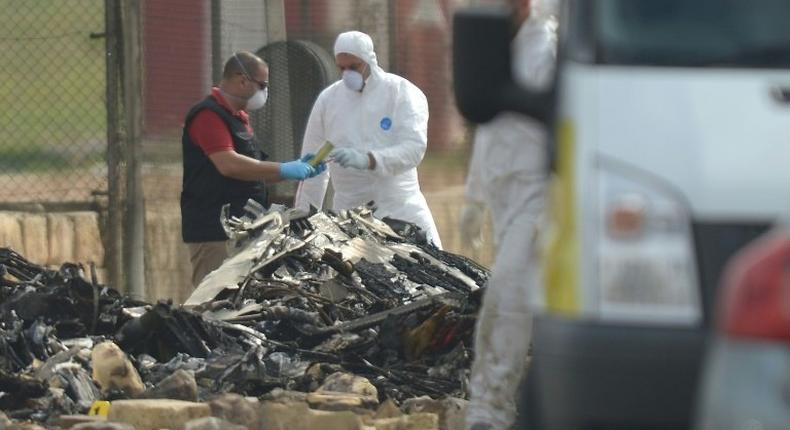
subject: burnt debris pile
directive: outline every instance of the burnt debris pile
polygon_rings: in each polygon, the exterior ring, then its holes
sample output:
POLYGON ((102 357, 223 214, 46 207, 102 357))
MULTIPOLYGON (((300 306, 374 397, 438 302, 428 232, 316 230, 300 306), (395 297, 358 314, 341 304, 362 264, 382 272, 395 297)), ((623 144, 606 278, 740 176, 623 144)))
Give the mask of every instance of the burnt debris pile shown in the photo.
POLYGON ((395 220, 377 220, 370 205, 337 213, 304 213, 283 207, 267 211, 250 204, 244 218, 222 217, 233 251, 221 267, 208 275, 184 304, 138 302, 96 281, 93 268, 67 263, 57 271, 35 265, 10 249, 0 249, 0 408, 11 418, 45 421, 62 414, 85 413, 94 401, 127 398, 171 398, 204 401, 219 393, 230 392, 259 397, 282 391, 315 392, 336 374, 352 374, 367 379, 375 388, 375 403, 389 399, 398 402, 423 395, 466 397, 471 354, 471 338, 481 290, 489 271, 466 258, 435 249, 414 225, 395 220))

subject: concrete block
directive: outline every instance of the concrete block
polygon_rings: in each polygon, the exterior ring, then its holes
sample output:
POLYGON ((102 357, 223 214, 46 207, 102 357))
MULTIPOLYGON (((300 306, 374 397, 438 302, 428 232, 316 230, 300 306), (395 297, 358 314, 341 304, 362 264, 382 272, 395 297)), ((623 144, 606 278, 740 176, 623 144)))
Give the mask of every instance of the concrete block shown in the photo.
POLYGON ((318 390, 318 392, 333 392, 350 393, 373 398, 378 404, 378 392, 376 387, 366 378, 347 373, 339 372, 335 372, 326 378, 323 384, 318 390))
POLYGON ((404 415, 400 408, 395 404, 393 400, 387 398, 379 407, 373 417, 374 419, 395 418, 399 417, 404 415))
POLYGON ((262 428, 268 430, 298 430, 307 429, 308 417, 310 411, 306 404, 302 403, 289 403, 263 402, 261 406, 261 414, 262 428))
POLYGON ((364 426, 360 417, 354 413, 349 411, 335 412, 311 410, 308 416, 308 422, 305 430, 319 429, 332 430, 363 430, 364 426))
POLYGON ((162 299, 166 300, 172 298, 175 303, 182 303, 192 294, 192 287, 190 283, 188 275, 184 274, 180 271, 160 269, 146 271, 146 282, 147 286, 146 296, 148 300, 153 302, 162 299))
MULTIPOLYGON (((98 283, 106 285, 109 281, 108 274, 108 270, 105 268, 101 268, 97 267, 96 270, 98 283)), ((90 279, 90 272, 85 274, 88 278, 89 281, 90 279)), ((118 287, 114 285, 113 285, 112 287, 118 287)))
POLYGON ((184 430, 186 423, 195 419, 211 416, 211 409, 207 404, 173 400, 121 400, 112 402, 107 420, 130 424, 137 430, 159 430, 165 428, 172 430, 184 430))
POLYGON ((378 400, 367 396, 362 396, 358 394, 321 391, 307 394, 306 401, 311 408, 320 410, 333 411, 345 411, 362 412, 369 408, 375 408, 378 404, 378 400))
POLYGON ((74 225, 73 221, 68 215, 60 213, 51 213, 47 214, 48 226, 49 260, 47 265, 59 266, 66 262, 76 262, 74 253, 75 247, 74 225))
POLYGON ((136 430, 133 426, 124 423, 110 422, 106 422, 96 421, 98 422, 86 423, 78 424, 71 428, 71 430, 136 430))
POLYGON ((155 386, 145 392, 141 397, 153 399, 165 399, 182 400, 196 402, 198 401, 198 389, 193 371, 189 371, 182 369, 178 369, 173 373, 166 377, 155 386))
POLYGON ((15 422, 8 427, 8 430, 47 430, 46 428, 35 423, 29 422, 15 422))
POLYGON ((464 399, 449 397, 438 400, 434 400, 427 396, 423 396, 416 398, 408 399, 403 403, 402 408, 407 414, 428 413, 432 413, 437 415, 439 419, 439 428, 442 430, 451 430, 464 427, 466 410, 468 405, 468 401, 464 399))
POLYGON ((431 413, 416 413, 418 414, 406 415, 395 418, 389 418, 373 420, 372 423, 373 427, 377 430, 439 430, 439 426, 438 415, 431 413))
POLYGON ((160 252, 162 245, 162 231, 163 229, 156 213, 149 213, 147 216, 144 233, 145 235, 145 243, 148 259, 148 266, 154 270, 159 269, 166 268, 167 264, 165 260, 167 258, 166 253, 160 252))
POLYGON ((60 415, 57 420, 59 426, 64 428, 69 429, 79 424, 88 423, 99 423, 103 424, 106 423, 106 417, 98 415, 93 416, 85 415, 60 415))
POLYGON ((263 401, 270 401, 282 403, 296 403, 305 402, 306 400, 307 393, 297 391, 285 390, 281 388, 275 388, 275 389, 263 395, 261 399, 263 401))
POLYGON ((149 262, 152 268, 157 269, 174 269, 178 267, 177 249, 179 244, 181 244, 180 217, 180 213, 174 213, 153 211, 147 214, 146 231, 146 245, 148 249, 149 262))
POLYGON ((310 393, 306 396, 306 400, 310 407, 316 409, 334 411, 350 410, 356 412, 362 412, 367 408, 375 408, 379 405, 377 389, 368 379, 348 373, 336 372, 326 378, 323 383, 316 392, 310 393))
POLYGON ((185 251, 187 247, 182 243, 181 233, 180 214, 170 214, 166 217, 163 217, 162 222, 167 229, 163 236, 166 242, 161 250, 167 253, 166 268, 172 270, 179 268, 178 250, 181 245, 185 251))
POLYGON ((81 212, 74 212, 69 215, 74 225, 75 246, 74 250, 75 254, 74 257, 76 262, 82 262, 84 263, 93 262, 98 266, 104 266, 104 262, 105 254, 100 229, 98 213, 87 211, 81 212))
POLYGON ((189 260, 189 255, 186 245, 182 242, 180 213, 177 206, 171 209, 152 210, 147 213, 146 232, 146 276, 148 288, 146 296, 149 300, 166 299, 172 298, 175 302, 181 303, 192 294, 191 277, 191 266, 189 260))
POLYGON ((291 403, 263 402, 261 409, 262 428, 268 430, 311 430, 315 429, 330 430, 362 430, 366 428, 363 424, 361 418, 352 412, 347 411, 337 412, 310 410, 305 403, 291 403))
POLYGON ((19 219, 19 214, 14 212, 0 212, 0 247, 5 247, 10 248, 23 255, 24 255, 24 245, 20 222, 19 219))
POLYGON ((49 260, 49 253, 48 232, 47 217, 42 214, 25 214, 21 219, 22 237, 24 244, 24 256, 33 263, 41 265, 46 264, 49 260))
POLYGON ((114 343, 110 341, 106 341, 95 346, 91 352, 92 374, 93 379, 105 395, 111 390, 122 390, 127 394, 131 396, 137 396, 141 394, 145 391, 145 387, 136 369, 131 363, 124 352, 114 343))
POLYGON ((212 416, 222 419, 234 424, 243 426, 249 429, 261 429, 260 404, 255 397, 251 400, 240 395, 232 393, 226 393, 210 401, 209 404, 212 412, 212 416))
POLYGON ((446 398, 442 400, 444 408, 443 411, 439 415, 439 420, 440 430, 447 430, 460 429, 465 427, 465 422, 466 414, 469 402, 466 400, 458 398, 446 398))
POLYGON ((5 429, 11 426, 12 425, 12 421, 6 416, 4 412, 0 411, 0 429, 5 429))
MULTIPOLYGON (((205 417, 190 421, 185 426, 185 430, 247 430, 248 427, 231 423, 231 422, 215 417, 205 417)), ((255 427, 257 430, 259 427, 255 427)))

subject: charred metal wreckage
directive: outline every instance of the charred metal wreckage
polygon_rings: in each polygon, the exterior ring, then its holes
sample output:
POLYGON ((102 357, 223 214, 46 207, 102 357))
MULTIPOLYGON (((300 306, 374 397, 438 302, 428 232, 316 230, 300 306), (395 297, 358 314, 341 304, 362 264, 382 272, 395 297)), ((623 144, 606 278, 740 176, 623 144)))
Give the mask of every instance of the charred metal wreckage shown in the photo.
POLYGON ((168 380, 179 371, 190 371, 198 387, 194 400, 204 400, 216 393, 231 392, 260 397, 276 388, 306 392, 314 391, 327 376, 339 370, 365 377, 377 388, 379 399, 403 400, 421 395, 466 397, 471 354, 471 336, 480 295, 489 271, 466 258, 438 250, 426 242, 423 233, 411 223, 374 219, 371 205, 337 213, 301 213, 293 209, 275 208, 268 211, 250 202, 244 218, 223 217, 223 224, 235 250, 219 269, 209 274, 181 307, 165 302, 153 304, 138 302, 96 282, 95 274, 86 280, 84 267, 66 263, 57 272, 32 264, 10 249, 0 249, 0 408, 13 418, 46 421, 60 414, 84 413, 94 400, 139 397, 167 397, 168 380), (98 352, 96 344, 112 340, 129 357, 140 382, 108 382, 98 361, 119 348, 98 352))

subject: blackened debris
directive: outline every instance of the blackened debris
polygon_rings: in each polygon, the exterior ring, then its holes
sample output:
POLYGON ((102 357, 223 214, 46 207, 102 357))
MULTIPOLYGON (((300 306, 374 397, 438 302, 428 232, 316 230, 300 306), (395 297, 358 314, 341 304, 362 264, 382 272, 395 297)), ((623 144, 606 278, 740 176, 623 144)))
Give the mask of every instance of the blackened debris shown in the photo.
POLYGON ((209 274, 183 306, 167 302, 152 304, 131 300, 111 288, 85 279, 85 267, 69 263, 54 271, 31 263, 10 249, 0 249, 0 407, 10 415, 44 421, 63 413, 84 413, 91 402, 102 397, 127 398, 130 393, 107 391, 102 395, 91 379, 91 351, 94 345, 107 340, 115 342, 127 354, 146 387, 144 396, 171 392, 175 396, 204 400, 217 393, 230 392, 260 397, 276 389, 314 391, 331 373, 348 372, 367 378, 378 389, 379 399, 403 400, 421 395, 466 397, 471 356, 470 344, 480 292, 488 277, 487 270, 465 258, 438 250, 426 242, 418 227, 396 220, 381 221, 374 218, 372 204, 346 212, 301 214, 294 210, 274 209, 267 212, 257 209, 242 217, 222 221, 237 250, 217 271, 209 274))

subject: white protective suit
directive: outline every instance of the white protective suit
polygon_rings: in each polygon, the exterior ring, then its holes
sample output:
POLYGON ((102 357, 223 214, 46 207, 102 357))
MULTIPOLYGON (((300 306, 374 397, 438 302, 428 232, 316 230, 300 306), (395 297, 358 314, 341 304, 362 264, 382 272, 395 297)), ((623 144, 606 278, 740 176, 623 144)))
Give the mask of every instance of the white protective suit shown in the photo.
POLYGON ((346 52, 367 62, 371 72, 361 92, 351 90, 340 80, 325 89, 316 100, 308 122, 303 142, 302 154, 316 153, 325 141, 330 141, 335 148, 352 147, 364 153, 370 152, 375 159, 375 170, 346 169, 335 163, 330 163, 327 174, 304 181, 297 191, 294 206, 307 209, 311 205, 321 209, 328 183, 331 178, 334 193, 331 209, 338 210, 353 208, 374 200, 378 209, 375 213, 378 218, 389 217, 415 223, 425 231, 429 240, 441 249, 441 241, 430 210, 420 189, 416 167, 423 159, 427 146, 428 102, 421 90, 404 78, 385 72, 378 65, 371 38, 362 32, 349 32, 339 35, 335 45, 335 55, 346 52))
MULTIPOLYGON (((472 368, 470 402, 467 412, 466 426, 485 424, 476 428, 510 429, 515 420, 517 391, 524 372, 531 335, 532 319, 529 310, 529 284, 537 281, 538 265, 529 259, 535 242, 535 234, 544 210, 544 192, 547 179, 547 158, 546 131, 543 125, 523 115, 505 112, 477 129, 466 187, 467 205, 488 207, 491 212, 497 253, 477 323, 475 339, 475 360, 472 368)), ((521 27, 513 43, 513 63, 515 80, 523 86, 545 89, 553 77, 556 53, 556 18, 552 15, 535 14, 533 8, 533 14, 521 27)))

